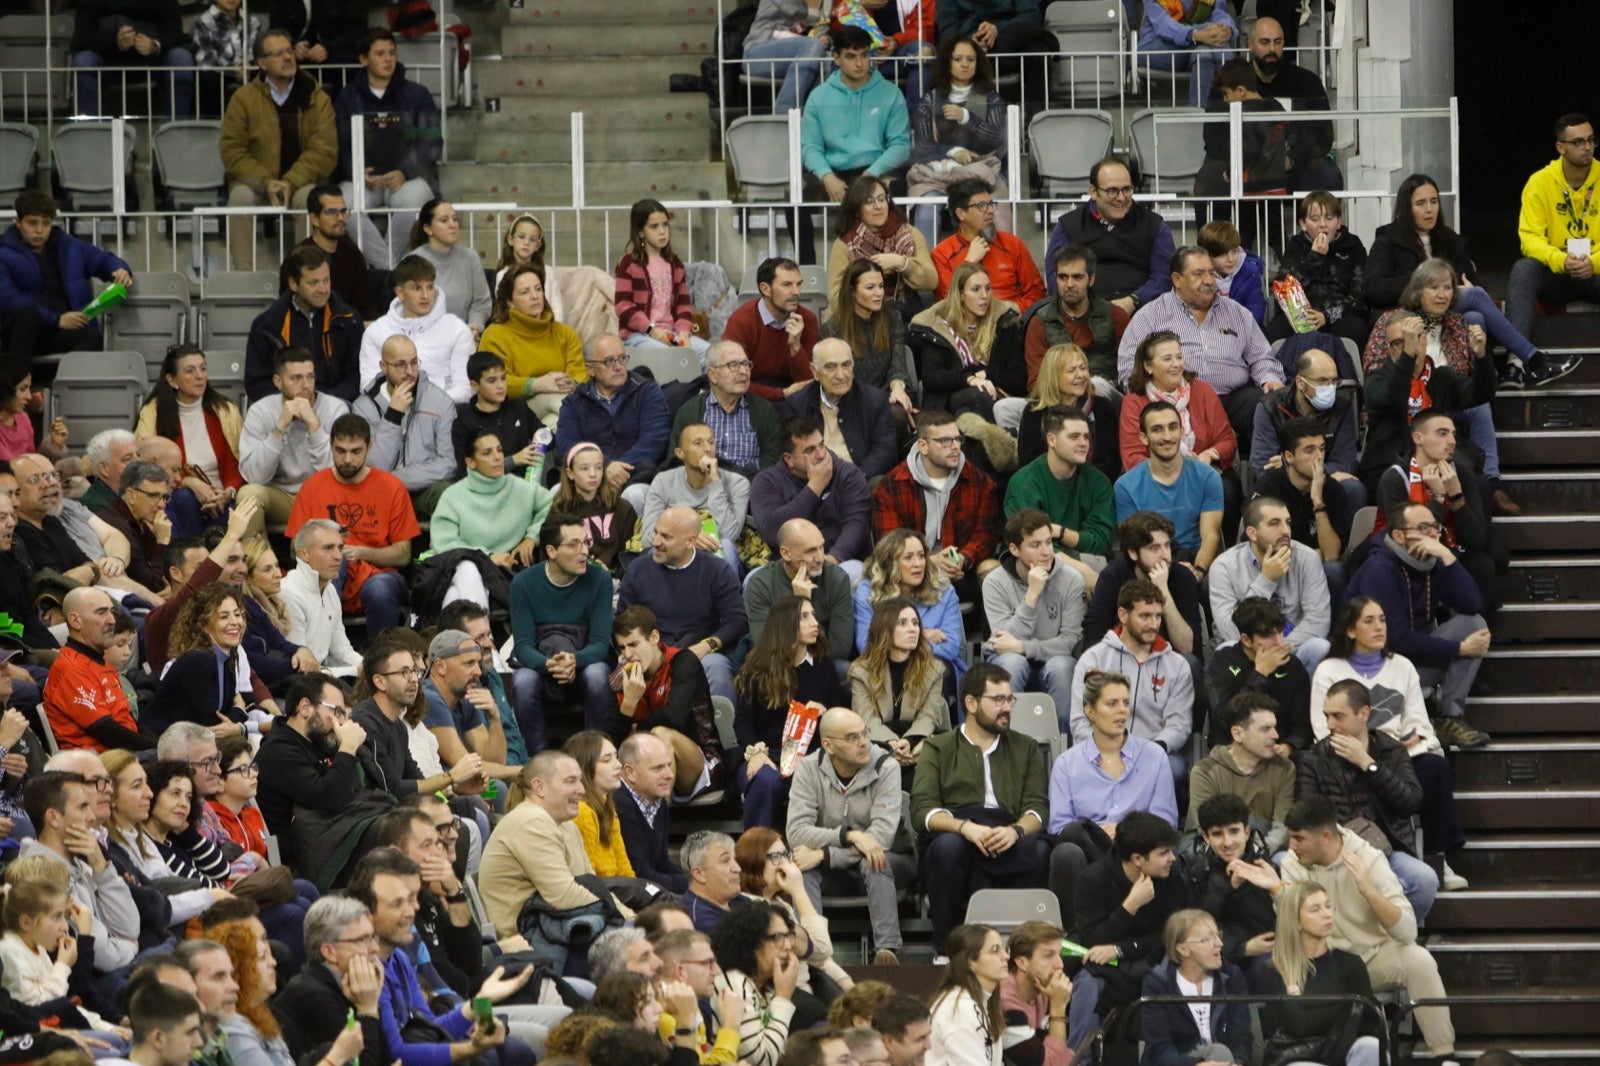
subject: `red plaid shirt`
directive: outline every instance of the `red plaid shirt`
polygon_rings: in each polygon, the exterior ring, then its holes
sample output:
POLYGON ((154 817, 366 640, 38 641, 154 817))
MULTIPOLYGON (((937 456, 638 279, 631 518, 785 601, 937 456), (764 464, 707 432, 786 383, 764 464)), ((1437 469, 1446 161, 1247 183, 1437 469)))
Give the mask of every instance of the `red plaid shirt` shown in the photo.
MULTIPOLYGON (((988 475, 968 461, 963 466, 951 491, 937 549, 955 546, 970 567, 995 556, 1002 527, 997 487, 988 475)), ((923 487, 914 480, 906 462, 901 462, 883 477, 874 493, 872 521, 875 540, 898 528, 905 527, 921 533, 925 528, 925 499, 923 487)))
MULTIPOLYGON (((651 327, 652 290, 647 266, 638 263, 630 252, 624 255, 615 268, 615 309, 618 317, 620 335, 625 338, 634 332, 648 333, 651 327)), ((673 313, 673 332, 688 332, 693 328, 692 306, 687 285, 685 267, 677 257, 672 258, 673 313)))

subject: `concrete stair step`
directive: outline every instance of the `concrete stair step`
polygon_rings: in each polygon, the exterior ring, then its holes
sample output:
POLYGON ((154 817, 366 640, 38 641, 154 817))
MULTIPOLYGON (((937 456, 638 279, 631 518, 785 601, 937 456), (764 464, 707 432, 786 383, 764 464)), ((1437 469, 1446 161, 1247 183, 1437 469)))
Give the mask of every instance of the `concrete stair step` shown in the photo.
POLYGON ((1600 514, 1600 469, 1543 468, 1509 470, 1502 473, 1502 486, 1522 507, 1526 515, 1550 517, 1574 514, 1600 514))
POLYGON ((1600 427, 1600 389, 1588 383, 1567 384, 1572 380, 1570 376, 1544 388, 1506 391, 1498 393, 1493 402, 1494 420, 1498 431, 1532 428, 1567 429, 1600 427))
POLYGON ((591 25, 547 21, 539 25, 511 24, 502 31, 500 53, 505 58, 544 60, 549 57, 601 57, 633 60, 642 57, 693 57, 697 59, 715 54, 717 30, 714 18, 669 22, 644 28, 606 33, 591 25))
POLYGON ((664 91, 639 93, 607 99, 600 108, 592 95, 511 96, 502 98, 499 111, 475 111, 472 116, 474 131, 480 134, 526 131, 569 131, 571 113, 582 112, 585 116, 585 131, 589 137, 616 132, 636 133, 655 130, 663 126, 692 125, 704 129, 711 125, 704 94, 673 93, 664 91))
POLYGON ((1531 711, 1535 703, 1548 695, 1589 696, 1600 691, 1600 670, 1595 669, 1600 660, 1600 648, 1592 644, 1547 644, 1531 647, 1492 647, 1479 673, 1480 691, 1492 695, 1512 696, 1528 700, 1531 711))
POLYGON ((1600 543, 1600 514, 1525 514, 1520 516, 1495 517, 1495 524, 1505 530, 1508 543, 1513 554, 1533 552, 1558 552, 1600 543))
POLYGON ((1600 598, 1600 557, 1571 558, 1558 556, 1543 557, 1523 557, 1512 560, 1508 573, 1497 578, 1498 588, 1505 603, 1530 604, 1557 606, 1577 601, 1600 598))
MULTIPOLYGON (((1564 350, 1593 351, 1595 344, 1595 337, 1600 335, 1600 314, 1590 313, 1562 313, 1564 314, 1535 315, 1533 328, 1529 339, 1536 345, 1545 350, 1564 350)), ((1574 376, 1585 371, 1579 370, 1574 376)))
MULTIPOLYGON (((623 22, 618 5, 601 0, 525 0, 521 6, 511 6, 506 10, 505 23, 511 27, 559 27, 576 25, 594 28, 597 37, 616 32, 623 22)), ((717 3, 704 0, 628 0, 625 10, 627 20, 640 27, 657 27, 670 23, 702 23, 715 26, 718 15, 717 3)))
POLYGON ((1485 1002, 1462 1003, 1452 1007, 1452 1018, 1461 1037, 1521 1043, 1527 1037, 1550 1041, 1586 1037, 1590 1049, 1600 1045, 1600 992, 1594 976, 1600 961, 1600 938, 1590 932, 1539 932, 1510 934, 1484 931, 1451 933, 1428 937, 1427 946, 1438 963, 1442 980, 1452 998, 1494 997, 1485 1002))
POLYGON ((1573 737, 1525 736, 1512 739, 1497 738, 1483 748, 1458 750, 1454 755, 1457 789, 1510 787, 1523 789, 1600 786, 1600 739, 1573 737))
MULTIPOLYGON (((722 164, 683 162, 616 162, 591 165, 586 169, 588 201, 606 205, 629 204, 645 195, 664 200, 716 199, 725 195, 725 176, 722 164)), ((570 166, 565 161, 548 164, 498 164, 443 167, 442 175, 446 196, 464 199, 509 199, 553 205, 570 204, 570 166)))
POLYGON ((1476 884, 1464 890, 1440 893, 1427 919, 1428 930, 1506 930, 1519 929, 1600 930, 1600 883, 1591 881, 1586 883, 1562 883, 1558 885, 1520 885, 1480 887, 1476 884))
POLYGON ((1469 832, 1484 829, 1515 830, 1546 830, 1557 829, 1588 830, 1600 822, 1600 788, 1498 788, 1456 789, 1456 801, 1463 825, 1469 832))
POLYGON ((1526 465, 1571 466, 1592 464, 1595 455, 1600 452, 1600 429, 1591 428, 1573 429, 1521 429, 1505 430, 1497 428, 1496 434, 1502 463, 1509 466, 1526 465))
POLYGON ((1549 603, 1508 603, 1503 607, 1495 635, 1503 640, 1527 642, 1557 639, 1600 639, 1600 601, 1584 600, 1549 603))
POLYGON ((1579 882, 1592 877, 1600 865, 1600 834, 1481 832, 1472 836, 1462 851, 1451 859, 1452 868, 1470 881, 1473 889, 1498 887, 1545 886, 1579 882))
POLYGON ((1556 1038, 1522 1037, 1512 1040, 1497 1039, 1492 1035, 1484 1040, 1458 1040, 1453 1058, 1465 1063, 1476 1063, 1484 1053, 1492 1049, 1511 1050, 1523 1059, 1541 1066, 1591 1066, 1596 1056, 1593 1041, 1556 1038))
POLYGON ((1600 694, 1591 693, 1573 694, 1519 693, 1472 695, 1468 702, 1468 713, 1472 723, 1500 739, 1527 734, 1562 734, 1593 735, 1595 721, 1600 720, 1600 694))
POLYGON ((478 92, 486 101, 511 96, 556 96, 589 95, 592 102, 585 110, 603 110, 608 99, 624 98, 636 93, 657 94, 667 91, 670 75, 679 73, 698 74, 699 59, 693 56, 645 56, 623 63, 566 56, 529 62, 517 57, 484 60, 475 64, 478 92))

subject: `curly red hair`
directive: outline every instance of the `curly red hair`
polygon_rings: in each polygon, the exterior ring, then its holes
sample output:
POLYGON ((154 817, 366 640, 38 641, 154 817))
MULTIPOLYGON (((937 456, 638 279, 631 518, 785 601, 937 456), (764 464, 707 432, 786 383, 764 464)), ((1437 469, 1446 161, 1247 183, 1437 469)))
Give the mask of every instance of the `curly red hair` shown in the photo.
POLYGON ((281 1028, 266 1003, 276 990, 262 987, 258 966, 258 954, 265 942, 258 934, 251 920, 236 920, 219 924, 209 931, 208 938, 221 945, 229 954, 238 988, 237 1009, 266 1040, 281 1037, 281 1028))

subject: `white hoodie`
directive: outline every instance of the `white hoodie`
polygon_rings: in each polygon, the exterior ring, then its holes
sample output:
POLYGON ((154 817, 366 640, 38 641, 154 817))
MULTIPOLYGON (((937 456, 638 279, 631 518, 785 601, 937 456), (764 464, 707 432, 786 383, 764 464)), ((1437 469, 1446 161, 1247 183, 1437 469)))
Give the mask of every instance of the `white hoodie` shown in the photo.
POLYGON ((361 391, 367 389, 381 373, 381 347, 392 336, 400 333, 411 339, 417 348, 422 374, 442 389, 458 404, 472 399, 467 374, 467 361, 476 350, 476 343, 470 329, 460 318, 448 312, 444 293, 436 288, 434 304, 428 313, 420 317, 406 317, 399 297, 392 301, 389 311, 370 325, 365 332, 361 348, 359 369, 361 391))

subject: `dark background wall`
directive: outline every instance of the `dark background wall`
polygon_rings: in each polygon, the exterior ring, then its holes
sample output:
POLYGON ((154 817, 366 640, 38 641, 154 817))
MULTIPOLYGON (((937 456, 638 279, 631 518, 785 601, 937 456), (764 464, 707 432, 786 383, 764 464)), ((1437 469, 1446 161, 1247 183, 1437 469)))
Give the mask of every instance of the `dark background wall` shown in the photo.
POLYGON ((1554 157, 1552 126, 1556 117, 1567 110, 1600 116, 1600 84, 1592 44, 1600 25, 1600 7, 1582 0, 1560 0, 1556 3, 1489 4, 1484 0, 1455 0, 1454 52, 1460 119, 1461 188, 1464 194, 1462 224, 1481 268, 1502 276, 1516 255, 1515 218, 1522 186, 1528 175, 1554 157))

